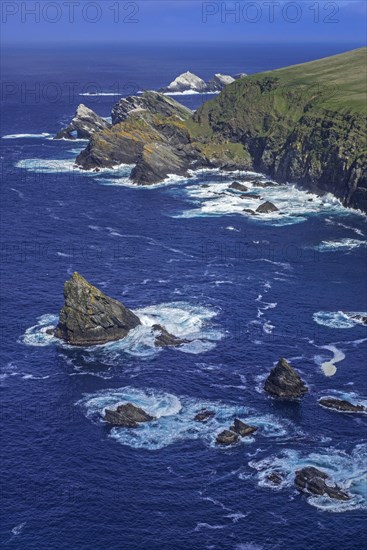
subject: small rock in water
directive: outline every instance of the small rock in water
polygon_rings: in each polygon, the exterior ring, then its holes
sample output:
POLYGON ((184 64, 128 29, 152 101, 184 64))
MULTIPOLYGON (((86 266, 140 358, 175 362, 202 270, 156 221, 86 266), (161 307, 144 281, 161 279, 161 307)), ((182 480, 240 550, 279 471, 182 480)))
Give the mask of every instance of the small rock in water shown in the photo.
POLYGON ((243 208, 243 212, 245 212, 249 214, 250 215, 255 216, 257 215, 255 211, 254 210, 245 208, 244 210, 243 208))
POLYGON ((239 435, 229 430, 225 430, 218 434, 216 439, 216 443, 220 445, 227 446, 237 443, 240 440, 239 435))
POLYGON ((301 491, 309 494, 323 496, 321 495, 326 495, 333 499, 346 501, 350 500, 350 496, 339 488, 337 485, 331 486, 328 474, 312 466, 303 468, 300 470, 296 471, 295 484, 296 488, 301 491))
POLYGON ((260 199, 261 199, 261 195, 254 193, 246 193, 245 195, 241 195, 241 197, 245 198, 260 199))
POLYGON ((238 434, 242 437, 246 437, 251 435, 258 430, 258 428, 253 426, 248 425, 237 418, 234 420, 234 424, 230 427, 230 430, 238 434))
POLYGON ((319 399, 319 404, 324 407, 329 409, 334 410, 341 412, 354 413, 367 412, 367 408, 361 405, 355 405, 347 401, 342 399, 332 398, 327 397, 319 399))
POLYGON ((234 181, 229 187, 229 189, 234 189, 239 191, 243 191, 244 192, 248 190, 246 186, 236 181, 234 181))
POLYGON ((176 347, 182 344, 190 342, 188 340, 179 338, 169 333, 165 328, 158 324, 151 326, 154 331, 159 333, 155 338, 155 345, 159 347, 164 347, 171 346, 176 347))
POLYGON ((268 213, 275 212, 279 210, 274 204, 269 201, 266 201, 266 202, 259 206, 256 210, 256 212, 261 213, 268 213))
POLYGON ((206 422, 215 416, 215 414, 213 411, 205 410, 204 410, 199 412, 195 415, 194 420, 200 422, 206 422))
POLYGON ((154 416, 151 416, 142 409, 130 403, 121 405, 115 410, 106 409, 104 419, 107 422, 116 426, 120 426, 134 428, 138 427, 139 423, 146 422, 154 420, 154 416))
POLYGON ((284 479, 282 474, 278 472, 274 471, 267 475, 266 479, 274 485, 280 485, 284 479))
POLYGON ((302 397, 308 392, 308 388, 296 370, 283 358, 281 358, 272 370, 266 380, 264 388, 267 392, 276 397, 292 399, 302 397))

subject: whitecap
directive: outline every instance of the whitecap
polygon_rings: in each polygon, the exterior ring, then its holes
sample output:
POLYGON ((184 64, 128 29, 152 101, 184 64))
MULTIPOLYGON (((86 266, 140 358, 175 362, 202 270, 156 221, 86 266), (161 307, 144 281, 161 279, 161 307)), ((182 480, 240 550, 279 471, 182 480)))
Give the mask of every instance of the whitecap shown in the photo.
POLYGON ((49 329, 54 329, 58 321, 58 316, 50 314, 46 314, 41 316, 37 320, 37 324, 28 328, 23 335, 20 340, 23 343, 27 345, 41 347, 47 346, 53 343, 59 342, 59 340, 46 332, 49 329))
POLYGON ((12 529, 11 531, 14 536, 16 536, 20 534, 23 530, 27 522, 23 522, 13 528, 12 529))
POLYGON ((320 311, 313 314, 313 320, 318 324, 329 328, 338 329, 344 329, 351 328, 364 323, 359 319, 355 316, 367 317, 367 312, 347 312, 338 311, 334 312, 330 311, 320 311))
POLYGON ((22 134, 14 134, 6 135, 2 136, 2 139, 22 139, 26 138, 35 139, 39 139, 52 138, 52 135, 44 132, 45 133, 35 134, 37 133, 31 134, 33 133, 27 134, 28 133, 22 134))
POLYGON ((320 245, 316 247, 318 251, 325 252, 336 252, 341 250, 346 251, 350 251, 362 247, 366 247, 367 241, 358 239, 344 238, 338 240, 326 241, 322 241, 320 245))

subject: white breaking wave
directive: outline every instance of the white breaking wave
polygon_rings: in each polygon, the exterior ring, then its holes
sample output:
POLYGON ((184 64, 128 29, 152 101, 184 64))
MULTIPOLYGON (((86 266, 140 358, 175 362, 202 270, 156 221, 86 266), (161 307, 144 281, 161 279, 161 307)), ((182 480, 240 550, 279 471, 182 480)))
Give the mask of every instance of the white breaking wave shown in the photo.
POLYGON ((250 461, 248 465, 257 471, 258 486, 277 490, 294 488, 295 471, 307 466, 313 466, 326 472, 335 483, 343 490, 348 492, 352 498, 348 501, 340 501, 324 496, 307 496, 308 503, 322 510, 330 512, 342 512, 359 509, 367 510, 367 444, 360 444, 355 447, 351 454, 334 448, 328 448, 323 451, 311 453, 305 456, 298 451, 292 450, 286 450, 279 456, 271 456, 259 461, 250 461), (279 486, 274 486, 267 478, 273 471, 280 472, 284 477, 279 486))
POLYGON ((316 248, 323 252, 331 252, 343 250, 349 251, 361 247, 366 247, 367 241, 363 240, 347 238, 342 239, 333 241, 324 241, 316 248))
MULTIPOLYGON (((162 348, 155 346, 155 334, 151 327, 155 324, 161 324, 172 334, 180 338, 191 341, 176 348, 170 348, 186 353, 197 354, 202 353, 214 348, 217 341, 222 338, 223 334, 220 330, 212 326, 211 321, 217 314, 214 310, 201 306, 194 306, 185 302, 173 302, 171 303, 164 303, 134 310, 135 314, 140 318, 142 324, 131 330, 125 338, 102 345, 84 348, 91 354, 98 357, 102 356, 104 360, 120 363, 122 352, 132 356, 147 357, 152 356, 160 352, 162 348)), ((47 314, 38 318, 37 324, 27 329, 21 339, 22 343, 32 346, 46 346, 57 343, 64 347, 71 347, 46 332, 57 325, 58 319, 56 315, 47 314)))
MULTIPOLYGON (((95 423, 109 425, 102 420, 106 408, 116 408, 118 404, 131 403, 141 408, 156 419, 151 422, 143 423, 136 429, 130 429, 122 427, 112 427, 108 435, 120 443, 135 448, 143 448, 151 450, 160 449, 182 440, 194 440, 201 439, 214 447, 217 434, 229 426, 235 416, 250 424, 258 427, 263 437, 271 438, 283 437, 295 429, 293 425, 287 421, 279 420, 273 415, 258 415, 250 412, 248 408, 243 406, 229 405, 219 402, 203 401, 186 397, 180 397, 167 393, 150 389, 141 390, 129 387, 124 387, 117 389, 109 389, 86 395, 75 404, 83 408, 87 417, 95 423), (215 412, 215 417, 205 423, 194 421, 195 414, 205 409, 215 412)), ((254 437, 242 438, 242 444, 250 444, 254 442, 254 437)))
POLYGON ((2 136, 2 139, 21 139, 28 138, 39 139, 43 139, 47 138, 48 139, 52 139, 52 134, 47 133, 43 132, 45 133, 35 134, 26 134, 28 133, 22 134, 14 134, 6 135, 2 136))
POLYGON ((352 328, 358 325, 363 324, 361 320, 354 318, 354 316, 360 316, 367 317, 367 312, 350 312, 346 313, 341 311, 334 312, 326 311, 320 311, 313 314, 313 320, 318 324, 329 328, 338 329, 343 329, 352 328))
POLYGON ((205 216, 218 216, 238 214, 244 216, 253 222, 269 223, 276 226, 290 225, 303 222, 310 216, 324 212, 336 212, 345 211, 338 200, 331 195, 320 197, 291 185, 278 185, 274 182, 273 186, 264 187, 258 186, 253 179, 254 174, 262 182, 267 181, 263 175, 251 172, 231 173, 218 170, 192 171, 196 182, 184 189, 189 200, 195 204, 194 209, 186 210, 176 217, 182 217, 187 218, 205 216), (266 201, 271 201, 279 210, 267 214, 251 215, 248 210, 256 211, 258 207, 266 201), (236 179, 236 175, 241 177, 241 183, 247 187, 247 192, 232 191, 229 187, 230 182, 236 179), (222 180, 218 182, 215 178, 211 178, 211 173, 222 176, 222 180), (259 195, 260 198, 250 197, 251 193, 259 195))
POLYGON ((121 93, 117 92, 94 92, 96 93, 90 92, 82 92, 78 94, 81 96, 93 97, 100 96, 113 96, 113 97, 117 96, 121 96, 121 93))

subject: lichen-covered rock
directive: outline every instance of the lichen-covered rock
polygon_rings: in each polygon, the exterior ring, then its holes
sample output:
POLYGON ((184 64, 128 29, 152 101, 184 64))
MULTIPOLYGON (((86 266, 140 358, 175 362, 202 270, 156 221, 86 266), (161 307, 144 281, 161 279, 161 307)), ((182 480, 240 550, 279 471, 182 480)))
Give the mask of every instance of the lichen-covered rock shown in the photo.
POLYGON ((276 397, 293 399, 302 397, 308 392, 308 388, 296 370, 283 358, 281 358, 272 370, 266 380, 264 388, 266 392, 276 397))
POLYGON ((295 483, 296 488, 302 492, 319 496, 326 495, 333 499, 346 501, 350 500, 350 496, 339 488, 337 485, 331 486, 328 474, 312 466, 310 467, 306 467, 296 472, 295 483))
POLYGON ((144 410, 130 403, 126 403, 128 404, 119 405, 116 410, 106 409, 105 411, 104 420, 109 423, 115 426, 121 426, 125 427, 134 428, 138 427, 140 423, 144 422, 148 422, 154 420, 154 417, 145 412, 144 410))
POLYGON ((174 116, 183 120, 192 115, 192 111, 186 107, 172 99, 160 93, 152 91, 148 91, 139 96, 128 96, 130 97, 120 99, 112 108, 112 123, 116 124, 125 120, 132 114, 137 115, 143 115, 147 113, 164 117, 170 117, 174 116))
POLYGON ((247 437, 251 435, 257 431, 258 429, 257 427, 248 425, 237 418, 234 420, 234 424, 230 427, 230 430, 236 433, 242 437, 247 437))
POLYGON ((58 132, 54 139, 68 139, 72 140, 76 138, 83 139, 88 139, 96 132, 109 128, 112 125, 83 104, 80 104, 77 109, 75 116, 67 127, 58 132))
POLYGON ((65 303, 60 313, 59 322, 55 330, 54 335, 69 344, 79 346, 97 345, 124 338, 130 330, 141 324, 140 320, 132 311, 125 307, 122 303, 107 296, 87 281, 82 276, 75 272, 70 279, 64 286, 64 293, 65 303))
POLYGON ((240 440, 239 435, 229 430, 224 430, 218 434, 216 439, 216 443, 219 445, 228 446, 236 443, 240 440))

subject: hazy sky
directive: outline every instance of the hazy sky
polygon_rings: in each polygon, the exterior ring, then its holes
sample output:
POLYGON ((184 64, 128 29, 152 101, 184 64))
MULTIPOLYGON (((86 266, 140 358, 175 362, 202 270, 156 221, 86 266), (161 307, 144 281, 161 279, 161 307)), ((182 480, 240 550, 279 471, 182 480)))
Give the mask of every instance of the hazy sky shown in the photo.
POLYGON ((366 43, 366 0, 301 0, 294 2, 286 0, 226 1, 179 0, 138 0, 134 1, 108 0, 91 1, 87 0, 1 0, 1 43, 33 43, 112 42, 185 42, 301 42, 312 41, 366 43))

